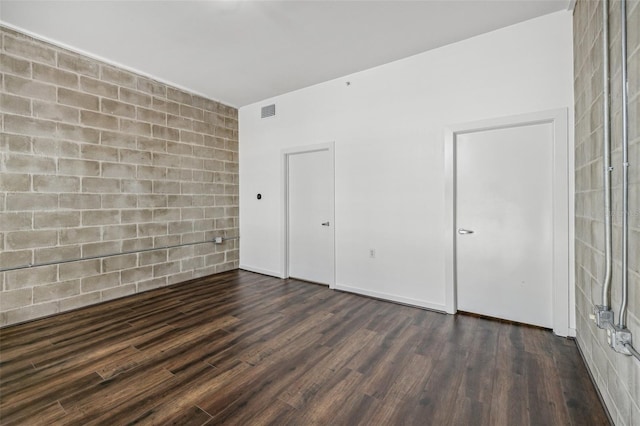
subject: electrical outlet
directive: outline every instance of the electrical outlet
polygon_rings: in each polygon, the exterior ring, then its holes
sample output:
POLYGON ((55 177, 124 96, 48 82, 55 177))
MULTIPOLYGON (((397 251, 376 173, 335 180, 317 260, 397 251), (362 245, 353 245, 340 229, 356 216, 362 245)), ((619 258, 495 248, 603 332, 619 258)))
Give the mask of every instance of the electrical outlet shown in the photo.
POLYGON ((376 256, 376 250, 374 249, 369 249, 369 257, 371 258, 375 258, 376 256))

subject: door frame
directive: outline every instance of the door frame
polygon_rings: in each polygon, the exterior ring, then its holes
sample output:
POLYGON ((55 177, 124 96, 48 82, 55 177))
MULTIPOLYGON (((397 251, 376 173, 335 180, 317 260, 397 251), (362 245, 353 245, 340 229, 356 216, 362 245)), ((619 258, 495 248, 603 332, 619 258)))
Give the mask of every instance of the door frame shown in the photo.
POLYGON ((289 175, 289 157, 292 155, 328 151, 330 160, 330 175, 331 179, 330 184, 332 195, 330 209, 330 219, 331 224, 330 229, 332 233, 333 245, 332 243, 333 270, 330 275, 331 279, 329 283, 329 289, 335 289, 336 264, 335 231, 335 143, 332 142, 318 144, 285 148, 281 152, 281 198, 282 202, 281 207, 282 228, 281 237, 281 257, 282 261, 281 268, 282 273, 280 278, 284 279, 289 278, 289 175))
POLYGON ((453 314, 457 312, 456 235, 456 151, 457 135, 500 129, 540 124, 551 124, 553 129, 552 190, 552 243, 553 247, 552 260, 552 320, 554 333, 561 336, 569 335, 570 308, 569 304, 570 260, 570 222, 569 191, 570 187, 569 162, 568 108, 556 109, 479 121, 450 126, 445 129, 445 142, 444 147, 445 171, 445 304, 447 313, 453 314))

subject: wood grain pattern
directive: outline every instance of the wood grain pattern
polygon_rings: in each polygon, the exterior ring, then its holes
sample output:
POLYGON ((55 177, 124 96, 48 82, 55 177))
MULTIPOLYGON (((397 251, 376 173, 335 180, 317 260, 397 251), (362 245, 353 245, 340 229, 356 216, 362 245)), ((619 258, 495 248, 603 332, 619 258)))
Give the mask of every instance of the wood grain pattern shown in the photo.
POLYGON ((556 337, 550 331, 466 315, 450 316, 330 290, 322 286, 291 280, 282 280, 242 271, 232 271, 0 330, 0 424, 118 424, 343 425, 605 425, 609 423, 573 341, 556 337))

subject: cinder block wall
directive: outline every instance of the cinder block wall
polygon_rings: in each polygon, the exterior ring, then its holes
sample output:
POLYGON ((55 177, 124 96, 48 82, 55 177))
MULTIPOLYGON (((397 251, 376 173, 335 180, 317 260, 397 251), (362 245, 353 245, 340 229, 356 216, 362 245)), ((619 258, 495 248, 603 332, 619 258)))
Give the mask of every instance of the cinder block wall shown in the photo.
MULTIPOLYGON (((200 241, 216 236, 237 237, 238 233, 238 126, 236 109, 57 47, 1 26, 1 115, 2 135, 0 145, 0 262, 1 268, 200 241)), ((229 240, 221 245, 205 244, 0 273, 0 325, 16 323, 231 269, 238 268, 238 240, 229 240)))
MULTIPOLYGON (((605 332, 597 328, 589 318, 594 304, 601 304, 602 283, 604 275, 604 258, 603 155, 602 150, 603 108, 602 1, 578 0, 574 14, 574 33, 576 141, 575 159, 576 203, 576 278, 577 340, 608 409, 617 425, 640 425, 640 363, 630 357, 618 354, 608 347, 605 332)), ((630 186, 629 293, 628 328, 632 331, 636 348, 640 346, 640 36, 640 1, 632 0, 627 2, 629 99, 630 186)), ((614 262, 612 290, 613 307, 617 319, 621 297, 621 247, 622 199, 621 102, 620 1, 611 1, 610 6, 610 69, 612 93, 611 105, 613 161, 613 242, 614 262)))

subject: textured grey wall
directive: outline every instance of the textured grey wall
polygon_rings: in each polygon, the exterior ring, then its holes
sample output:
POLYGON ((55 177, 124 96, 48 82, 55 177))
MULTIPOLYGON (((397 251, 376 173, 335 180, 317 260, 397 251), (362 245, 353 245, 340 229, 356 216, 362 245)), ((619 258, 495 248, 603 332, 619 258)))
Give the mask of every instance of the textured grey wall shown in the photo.
MULTIPOLYGON (((605 332, 597 328, 589 318, 594 304, 601 304, 602 281, 604 276, 604 231, 602 134, 603 130, 602 101, 603 79, 602 28, 602 1, 578 0, 574 14, 574 41, 576 117, 576 219, 576 291, 577 339, 613 419, 619 425, 640 425, 640 362, 612 351, 607 345, 605 332)), ((634 334, 636 348, 640 342, 640 102, 640 1, 627 1, 629 99, 630 181, 630 202, 629 221, 631 229, 629 244, 629 304, 628 327, 634 334)), ((617 320, 621 291, 621 176, 621 102, 620 1, 613 1, 610 5, 611 86, 613 91, 611 101, 613 182, 613 248, 614 260, 612 301, 617 320)))
MULTIPOLYGON (((233 237, 238 235, 238 110, 9 30, 1 27, 1 97, 2 137, 0 143, 0 266, 6 267, 199 241, 217 236, 233 237)), ((1 273, 0 325, 12 324, 238 267, 238 241, 230 240, 221 245, 207 244, 1 273)))

